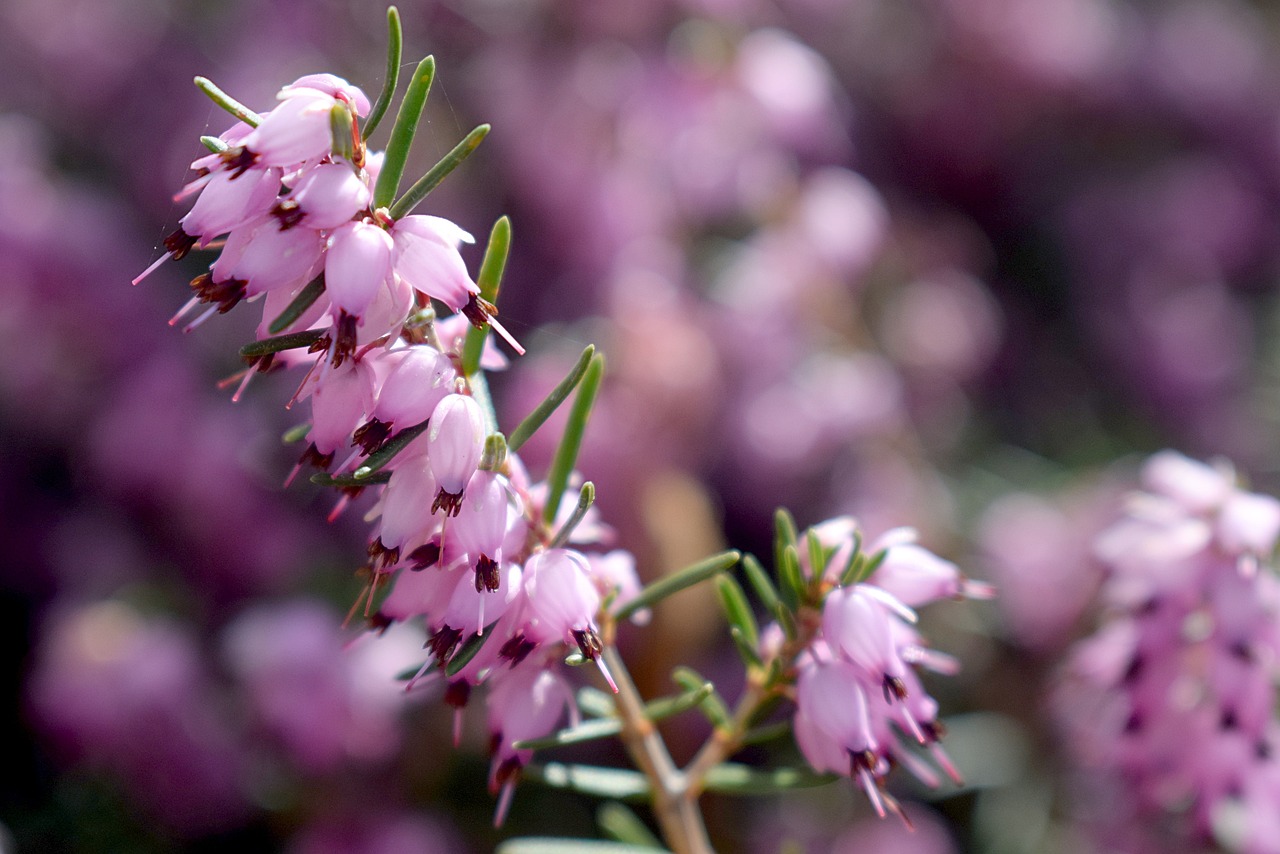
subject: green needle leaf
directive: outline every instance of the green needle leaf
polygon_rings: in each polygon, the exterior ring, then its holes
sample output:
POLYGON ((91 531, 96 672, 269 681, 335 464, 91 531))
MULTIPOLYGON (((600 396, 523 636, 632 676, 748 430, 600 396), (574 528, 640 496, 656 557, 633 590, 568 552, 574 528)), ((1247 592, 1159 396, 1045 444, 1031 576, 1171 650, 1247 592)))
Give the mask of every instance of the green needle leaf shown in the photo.
POLYGON ((261 116, 234 99, 205 77, 195 76, 194 81, 195 85, 219 106, 240 120, 253 127, 257 127, 261 122, 261 116))
POLYGON ((528 837, 508 840, 500 844, 495 850, 495 854, 652 854, 666 852, 664 848, 616 842, 567 838, 539 837, 528 837))
MULTIPOLYGON (((595 796, 622 800, 648 797, 650 789, 648 779, 638 771, 582 765, 569 765, 558 763, 534 764, 527 765, 524 771, 526 777, 552 787, 566 789, 595 796)), ((566 849, 555 848, 556 853, 566 849)))
POLYGON ((317 485, 327 487, 363 487, 372 485, 389 483, 391 472, 376 473, 368 477, 358 479, 350 474, 332 475, 326 472, 318 472, 310 476, 310 481, 317 485))
POLYGON ((267 338, 244 345, 239 351, 241 356, 246 359, 251 359, 286 350, 308 347, 320 340, 326 334, 326 330, 308 330, 303 332, 291 333, 267 338))
POLYGON ((383 468, 414 440, 429 428, 429 419, 416 425, 403 429, 397 433, 366 459, 365 463, 354 471, 352 477, 357 483, 368 482, 371 476, 383 468))
MULTIPOLYGON (((509 251, 511 236, 510 220, 504 215, 498 219, 493 226, 477 278, 481 297, 492 304, 496 304, 499 290, 509 251)), ((478 371, 488 330, 487 324, 484 328, 470 327, 465 340, 463 351, 463 372, 469 377, 478 371)))
POLYGON ((839 779, 835 774, 820 774, 806 768, 785 768, 763 771, 736 763, 722 763, 709 771, 705 779, 705 790, 727 794, 750 795, 766 795, 799 788, 807 788, 826 785, 839 779))
POLYGON ((603 355, 597 354, 591 357, 580 385, 576 393, 562 437, 553 459, 547 478, 547 499, 542 518, 550 525, 554 522, 567 482, 576 462, 592 407, 601 383, 604 369, 603 355))
POLYGON ((207 149, 213 153, 219 153, 228 150, 229 146, 223 141, 217 137, 205 135, 201 135, 200 141, 207 149))
POLYGON ((718 594, 730 626, 739 630, 743 638, 753 650, 758 644, 758 626, 753 612, 740 585, 731 576, 721 575, 715 579, 718 594))
POLYGON ((398 10, 395 6, 390 6, 387 11, 388 33, 388 47, 387 64, 383 87, 363 124, 362 138, 367 139, 374 132, 386 113, 398 84, 403 42, 401 21, 398 10))
POLYGON ((373 204, 374 210, 389 206, 397 193, 407 160, 435 73, 435 58, 429 55, 419 63, 409 84, 395 121, 384 157, 383 166, 375 186, 373 204))
POLYGON ((565 544, 576 527, 582 520, 594 502, 595 493, 594 484, 588 480, 581 488, 579 499, 572 516, 561 527, 548 546, 548 548, 560 548, 565 544))
POLYGON ((817 532, 810 528, 806 532, 806 537, 812 577, 815 580, 823 578, 828 560, 826 549, 822 544, 817 532))
POLYGON ((302 423, 291 428, 282 435, 282 442, 285 444, 293 444, 298 442, 305 438, 310 431, 312 425, 309 423, 302 423))
POLYGON ((744 733, 740 743, 746 745, 761 744, 781 737, 790 734, 792 730, 792 720, 785 720, 777 723, 751 728, 744 733))
POLYGON ((661 578, 644 587, 635 598, 615 610, 615 619, 624 620, 639 610, 646 608, 679 591, 723 573, 734 566, 740 558, 740 551, 730 550, 712 556, 661 578))
MULTIPOLYGON (((717 691, 713 687, 698 704, 699 710, 716 728, 730 728, 732 717, 727 705, 717 691)), ((672 680, 689 692, 705 690, 704 686, 711 684, 701 674, 689 667, 681 666, 672 671, 672 680)))
POLYGON ((796 545, 787 545, 782 550, 779 568, 779 578, 781 585, 781 594, 786 607, 794 612, 805 599, 805 585, 800 566, 796 545))
POLYGON ((572 392, 585 374, 595 352, 595 345, 587 345, 574 366, 566 376, 530 414, 517 426, 508 439, 508 448, 513 452, 517 451, 545 422, 572 392))
POLYGON ((564 729, 545 737, 515 742, 513 747, 518 750, 539 750, 613 737, 622 733, 622 722, 616 718, 594 718, 583 722, 576 726, 564 729))
MULTIPOLYGON (((393 220, 397 220, 410 213, 438 184, 471 155, 487 135, 491 125, 483 124, 475 128, 434 166, 407 190, 405 194, 390 207, 389 214, 393 220)), ((378 185, 380 189, 382 184, 380 175, 378 185)), ((404 164, 400 164, 401 172, 404 164)), ((406 93, 406 103, 409 97, 406 93)))
POLYGON ((483 634, 472 634, 448 661, 444 669, 446 676, 451 677, 456 676, 479 652, 494 634, 493 630, 497 620, 485 627, 483 634))
POLYGON ((775 512, 774 521, 775 525, 774 562, 775 568, 780 571, 783 564, 783 552, 789 546, 793 548, 797 548, 797 529, 794 519, 786 508, 778 508, 775 512))
POLYGON ((662 844, 643 821, 628 807, 618 801, 608 801, 599 807, 596 814, 596 821, 602 831, 616 841, 640 846, 646 850, 663 849, 662 844))
POLYGON ((742 561, 745 574, 754 591, 768 612, 775 613, 781 600, 778 591, 765 570, 753 554, 745 554, 742 561))
POLYGON ((275 320, 269 325, 268 330, 272 335, 278 334, 298 320, 302 315, 321 295, 325 289, 325 282, 323 272, 304 287, 275 320))

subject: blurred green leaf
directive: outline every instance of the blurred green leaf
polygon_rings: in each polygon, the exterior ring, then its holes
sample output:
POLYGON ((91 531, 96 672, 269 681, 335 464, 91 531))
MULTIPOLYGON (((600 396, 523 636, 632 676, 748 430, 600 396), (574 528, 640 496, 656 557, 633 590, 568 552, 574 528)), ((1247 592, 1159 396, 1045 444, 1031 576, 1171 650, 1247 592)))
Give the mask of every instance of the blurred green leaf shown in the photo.
POLYGON ((648 846, 604 841, 546 837, 528 837, 508 840, 500 844, 495 850, 495 854, 654 854, 655 850, 665 851, 648 846))
POLYGON ((820 774, 806 767, 784 768, 769 770, 759 770, 736 763, 723 763, 710 770, 706 777, 705 790, 725 794, 752 795, 766 795, 799 788, 810 788, 829 784, 840 778, 835 774, 820 774))
POLYGON ((599 797, 627 800, 648 797, 650 790, 649 781, 639 771, 583 765, 569 765, 558 763, 534 764, 527 765, 524 771, 526 777, 552 787, 561 788, 599 797))
POLYGON ((596 820, 602 831, 615 841, 641 847, 646 850, 663 850, 662 844, 640 817, 630 808, 618 801, 610 801, 600 805, 596 813, 596 820))
POLYGON ((733 567, 740 558, 740 551, 728 550, 705 559, 661 578, 644 587, 636 597, 617 609, 614 616, 619 620, 626 619, 637 611, 650 607, 668 596, 720 574, 733 567))

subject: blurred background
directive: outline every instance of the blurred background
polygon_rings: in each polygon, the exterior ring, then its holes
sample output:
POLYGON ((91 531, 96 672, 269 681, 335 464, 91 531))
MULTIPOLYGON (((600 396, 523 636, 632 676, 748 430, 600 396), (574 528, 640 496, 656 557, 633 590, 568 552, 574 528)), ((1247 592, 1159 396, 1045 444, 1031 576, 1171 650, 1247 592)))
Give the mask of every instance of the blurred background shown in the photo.
MULTIPOLYGON (((506 425, 538 401, 589 341, 606 352, 609 371, 580 465, 646 578, 728 545, 767 555, 774 507, 787 504, 803 525, 852 512, 871 533, 913 524, 926 545, 1001 589, 996 602, 934 605, 922 619, 930 640, 965 663, 961 676, 933 681, 967 785, 929 793, 900 782, 918 832, 879 822, 849 784, 762 801, 707 800, 712 831, 723 851, 994 852, 1212 849, 1212 840, 1183 832, 1178 817, 1118 814, 1054 728, 1047 701, 1067 650, 1096 623, 1099 577, 1090 542, 1113 515, 1141 455, 1170 445, 1198 458, 1226 454, 1264 491, 1277 485, 1280 396, 1280 11, 1243 0, 404 0, 406 63, 433 52, 440 68, 414 159, 423 170, 480 121, 495 126, 484 146, 422 208, 483 236, 500 213, 511 215, 515 235, 501 317, 531 353, 494 382, 506 425)), ((190 84, 201 73, 250 106, 266 107, 279 87, 306 72, 333 71, 377 94, 385 67, 385 6, 370 1, 3 0, 0 12, 0 420, 6 472, 0 483, 6 758, 0 768, 0 851, 468 852, 523 832, 593 836, 595 802, 522 784, 506 828, 493 831, 479 713, 456 752, 439 702, 406 702, 391 677, 420 659, 421 637, 405 631, 371 645, 340 631, 366 541, 358 512, 324 524, 333 497, 310 485, 280 488, 298 450, 282 445, 291 378, 258 381, 237 406, 216 383, 238 369, 237 346, 253 337, 254 311, 245 308, 185 336, 165 325, 201 264, 194 256, 130 287, 186 209, 172 200, 201 144, 231 122, 190 84)), ((691 662, 732 689, 740 669, 709 597, 688 592, 662 606, 632 659, 646 692, 668 692, 671 666, 691 662)), ((684 718, 667 735, 686 756, 705 732, 684 718)), ((541 472, 552 430, 525 457, 541 472)), ((751 759, 795 758, 786 743, 751 759)))

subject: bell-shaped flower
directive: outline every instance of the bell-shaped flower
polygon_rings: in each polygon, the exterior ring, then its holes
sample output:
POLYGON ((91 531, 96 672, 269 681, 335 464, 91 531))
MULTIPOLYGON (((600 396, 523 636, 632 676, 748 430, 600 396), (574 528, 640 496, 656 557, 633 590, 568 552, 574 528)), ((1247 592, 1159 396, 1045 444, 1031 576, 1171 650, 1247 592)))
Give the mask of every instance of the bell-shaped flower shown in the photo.
POLYGON ((372 371, 360 362, 347 362, 341 367, 323 372, 317 378, 311 395, 312 425, 308 438, 321 454, 331 454, 349 446, 352 433, 372 406, 372 371))
POLYGON ((485 419, 480 405, 467 394, 451 393, 443 398, 433 411, 427 435, 428 443, 428 456, 439 490, 432 507, 432 513, 444 508, 446 515, 458 516, 466 486, 477 469, 482 453, 485 434, 485 419))
POLYGON ((373 415, 380 421, 401 428, 419 424, 429 418, 443 399, 452 392, 457 373, 451 360, 432 347, 424 344, 407 347, 384 381, 373 415))
POLYGON ((213 239, 265 214, 276 200, 279 191, 280 175, 277 169, 258 169, 237 177, 226 171, 213 172, 205 178, 198 197, 190 210, 180 221, 182 232, 199 240, 201 246, 213 239))
POLYGON ((278 97, 283 99, 300 95, 308 95, 314 91, 339 99, 347 103, 357 115, 362 117, 368 114, 371 104, 363 91, 339 76, 328 73, 316 73, 302 76, 280 90, 278 97))
POLYGON ((468 500, 448 528, 445 544, 447 549, 458 551, 474 571, 476 591, 498 591, 500 583, 499 568, 503 560, 503 546, 508 527, 508 518, 516 497, 503 475, 490 471, 481 470, 474 473, 467 487, 468 500))
POLYGON ((333 229, 350 221, 357 212, 367 209, 371 198, 370 189, 354 168, 345 162, 330 162, 319 164, 305 171, 287 197, 276 202, 271 212, 285 229, 301 223, 312 229, 333 229))
POLYGON ((915 614, 889 594, 870 584, 859 584, 849 587, 836 589, 829 594, 823 606, 822 629, 826 641, 837 655, 858 666, 882 685, 887 699, 891 694, 900 699, 906 696, 905 665, 895 643, 895 636, 891 621, 898 617, 914 623, 915 614))
POLYGON ((987 585, 971 581, 963 576, 956 565, 939 557, 915 543, 915 531, 907 527, 888 532, 872 544, 872 551, 886 550, 885 558, 871 578, 870 583, 886 591, 902 603, 913 608, 941 599, 958 597, 989 598, 994 595, 994 590, 987 585))
POLYGON ((369 222, 350 222, 336 228, 329 239, 325 262, 326 288, 334 306, 352 316, 359 317, 367 309, 389 274, 392 240, 385 230, 369 222))
POLYGON ((596 630, 595 616, 600 607, 601 597, 592 579, 586 558, 579 552, 567 549, 551 549, 534 555, 525 563, 525 570, 520 630, 526 640, 534 644, 561 642, 576 643, 584 656, 599 663, 600 643, 596 630))
POLYGON ((250 296, 279 289, 293 289, 310 281, 319 270, 324 244, 319 232, 304 228, 281 230, 275 220, 267 217, 235 229, 229 235, 222 252, 211 268, 214 282, 233 280, 245 282, 245 293, 250 296))
POLYGON ((382 496, 377 538, 384 549, 406 553, 423 544, 438 530, 439 526, 431 514, 426 512, 438 489, 429 461, 424 455, 400 459, 382 496))
POLYGON ((395 222, 391 229, 395 250, 393 260, 394 272, 414 289, 443 303, 454 310, 462 310, 480 290, 470 277, 459 251, 460 243, 474 243, 472 236, 450 221, 437 217, 421 215, 409 215, 395 222))
POLYGON ((269 166, 290 167, 328 154, 333 146, 330 113, 337 100, 334 96, 306 87, 283 91, 280 104, 262 119, 261 123, 244 138, 241 153, 233 149, 226 151, 227 159, 238 164, 257 163, 269 166))
POLYGON ((515 749, 515 743, 547 736, 552 733, 567 714, 573 725, 579 718, 571 686, 556 672, 536 666, 531 662, 506 672, 495 680, 488 699, 488 724, 495 747, 489 782, 490 790, 496 794, 501 793, 495 816, 495 823, 499 824, 504 820, 520 770, 532 759, 532 751, 515 749))

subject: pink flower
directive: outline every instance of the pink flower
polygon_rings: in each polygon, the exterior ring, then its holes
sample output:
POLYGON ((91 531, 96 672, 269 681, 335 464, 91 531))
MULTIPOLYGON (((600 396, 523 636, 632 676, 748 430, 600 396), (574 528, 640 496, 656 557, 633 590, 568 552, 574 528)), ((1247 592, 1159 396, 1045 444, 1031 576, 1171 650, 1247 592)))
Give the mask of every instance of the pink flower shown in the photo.
POLYGON ((395 248, 393 263, 396 274, 414 289, 443 303, 455 311, 462 310, 480 289, 471 279, 459 251, 461 243, 474 243, 472 236, 450 221, 437 217, 421 215, 409 215, 395 222, 391 230, 395 248))
POLYGON ((350 222, 337 227, 329 238, 324 264, 326 288, 334 306, 349 315, 359 318, 369 306, 389 274, 392 242, 386 230, 367 222, 350 222))
POLYGON ((466 485, 477 469, 483 448, 485 433, 484 415, 478 403, 468 395, 453 393, 443 398, 433 411, 427 436, 430 464, 440 491, 432 505, 432 513, 443 508, 446 515, 456 516, 460 509, 466 485))
POLYGON ((357 212, 367 209, 371 198, 370 189, 351 165, 344 162, 320 163, 303 173, 288 196, 276 202, 271 211, 284 229, 302 223, 313 229, 332 229, 350 221, 357 212))

